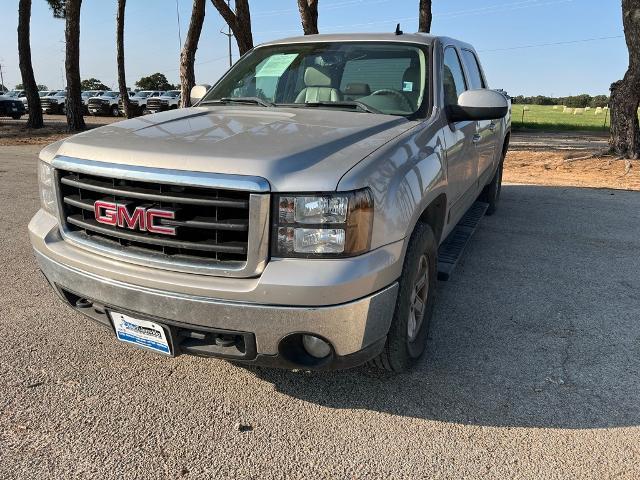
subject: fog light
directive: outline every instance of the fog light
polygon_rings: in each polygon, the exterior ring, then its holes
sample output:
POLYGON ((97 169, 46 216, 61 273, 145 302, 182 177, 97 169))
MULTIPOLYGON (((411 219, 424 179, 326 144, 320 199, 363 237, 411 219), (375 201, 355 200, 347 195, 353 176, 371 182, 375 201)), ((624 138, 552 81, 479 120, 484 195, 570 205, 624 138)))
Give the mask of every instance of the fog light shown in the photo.
POLYGON ((331 348, 328 343, 321 339, 317 337, 310 335, 303 335, 302 339, 303 345, 306 351, 312 356, 316 358, 324 358, 328 356, 331 352, 331 348))

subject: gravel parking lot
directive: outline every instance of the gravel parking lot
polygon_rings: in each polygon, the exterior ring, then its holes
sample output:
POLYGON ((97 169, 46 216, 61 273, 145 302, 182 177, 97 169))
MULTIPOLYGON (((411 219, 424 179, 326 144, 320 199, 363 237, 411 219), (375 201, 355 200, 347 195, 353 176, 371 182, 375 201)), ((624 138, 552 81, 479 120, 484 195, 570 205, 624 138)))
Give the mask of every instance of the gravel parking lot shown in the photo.
POLYGON ((451 281, 441 284, 428 354, 418 368, 394 377, 365 367, 338 373, 309 373, 241 368, 222 361, 184 356, 170 360, 117 343, 107 331, 61 305, 35 266, 25 227, 38 205, 34 159, 40 146, 0 147, 0 248, 4 254, 0 309, 0 478, 365 478, 639 478, 640 465, 640 193, 618 190, 512 185, 505 186, 499 213, 483 220, 451 281))

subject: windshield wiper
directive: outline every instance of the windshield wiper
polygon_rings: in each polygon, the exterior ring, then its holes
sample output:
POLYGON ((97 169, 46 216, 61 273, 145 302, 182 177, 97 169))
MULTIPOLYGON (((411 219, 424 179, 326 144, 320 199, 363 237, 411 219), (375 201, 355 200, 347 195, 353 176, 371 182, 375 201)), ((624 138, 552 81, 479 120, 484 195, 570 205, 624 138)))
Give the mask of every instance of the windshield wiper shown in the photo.
POLYGON ((258 97, 224 97, 219 99, 206 101, 202 102, 202 104, 217 103, 235 103, 252 104, 259 105, 265 107, 272 107, 276 106, 274 103, 264 100, 258 97))
POLYGON ((349 107, 354 109, 358 109, 367 113, 382 114, 383 112, 362 102, 355 100, 351 101, 338 101, 334 102, 330 101, 317 101, 301 103, 285 104, 279 104, 279 106, 296 107, 333 107, 340 108, 349 107))

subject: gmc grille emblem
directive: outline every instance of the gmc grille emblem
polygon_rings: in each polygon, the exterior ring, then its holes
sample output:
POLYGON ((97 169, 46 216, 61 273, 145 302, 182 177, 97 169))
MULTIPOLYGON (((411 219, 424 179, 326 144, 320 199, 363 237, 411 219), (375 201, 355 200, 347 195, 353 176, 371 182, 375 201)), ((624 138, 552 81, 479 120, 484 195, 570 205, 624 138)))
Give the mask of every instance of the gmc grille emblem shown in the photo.
POLYGON ((129 229, 158 234, 167 235, 176 235, 176 227, 170 226, 163 226, 158 223, 158 219, 175 219, 175 212, 171 211, 154 208, 136 207, 131 214, 126 204, 117 203, 98 200, 94 202, 94 212, 95 220, 100 223, 129 229))

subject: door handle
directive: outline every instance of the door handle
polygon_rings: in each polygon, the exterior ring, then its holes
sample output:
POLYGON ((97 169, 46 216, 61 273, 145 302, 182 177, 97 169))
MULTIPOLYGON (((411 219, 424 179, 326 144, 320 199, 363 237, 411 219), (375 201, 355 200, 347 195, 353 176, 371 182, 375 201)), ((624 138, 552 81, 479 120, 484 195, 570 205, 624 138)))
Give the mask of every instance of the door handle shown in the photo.
POLYGON ((493 132, 495 131, 496 127, 496 123, 495 123, 492 121, 489 125, 489 129, 493 132))
POLYGON ((482 137, 480 134, 475 134, 473 137, 472 141, 474 144, 478 144, 481 141, 482 137))

